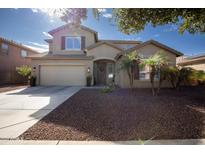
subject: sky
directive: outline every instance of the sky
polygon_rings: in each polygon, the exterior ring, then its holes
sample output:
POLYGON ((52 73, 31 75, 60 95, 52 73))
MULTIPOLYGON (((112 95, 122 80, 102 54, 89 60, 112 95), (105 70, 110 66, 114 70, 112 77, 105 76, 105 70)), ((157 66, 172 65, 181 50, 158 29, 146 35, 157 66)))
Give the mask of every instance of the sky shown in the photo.
MULTIPOLYGON (((142 32, 136 34, 128 35, 124 34, 118 30, 117 26, 113 25, 109 20, 112 16, 110 9, 101 9, 102 15, 98 21, 93 16, 91 9, 89 9, 88 12, 87 19, 82 22, 82 25, 86 26, 98 32, 98 39, 106 39, 129 40, 146 41, 152 39, 158 41, 187 55, 194 55, 198 54, 205 53, 205 34, 189 34, 187 31, 183 34, 179 34, 177 31, 177 27, 173 25, 158 26, 154 28, 150 25, 146 26, 142 32)), ((31 48, 38 50, 39 52, 43 52, 48 51, 48 44, 44 40, 52 37, 46 32, 65 24, 58 18, 53 16, 48 9, 0 9, 0 17, 1 21, 0 26, 0 36, 23 44, 31 48)))

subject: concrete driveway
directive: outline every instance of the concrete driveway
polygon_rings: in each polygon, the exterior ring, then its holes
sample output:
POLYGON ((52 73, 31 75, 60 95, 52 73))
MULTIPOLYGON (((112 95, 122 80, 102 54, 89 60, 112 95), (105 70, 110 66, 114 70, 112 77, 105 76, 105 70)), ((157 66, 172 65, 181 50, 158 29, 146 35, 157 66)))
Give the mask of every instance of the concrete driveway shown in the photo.
POLYGON ((53 86, 38 86, 40 87, 35 87, 20 89, 4 93, 0 93, 0 139, 12 139, 16 138, 34 124, 66 100, 81 89, 80 87, 53 86))

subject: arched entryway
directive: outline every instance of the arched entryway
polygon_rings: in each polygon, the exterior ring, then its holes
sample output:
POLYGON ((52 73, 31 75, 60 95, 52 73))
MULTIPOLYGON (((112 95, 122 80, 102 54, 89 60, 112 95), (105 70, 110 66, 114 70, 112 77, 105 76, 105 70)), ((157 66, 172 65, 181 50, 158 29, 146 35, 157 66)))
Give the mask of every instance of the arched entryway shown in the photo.
POLYGON ((115 61, 111 60, 103 59, 99 59, 101 60, 95 60, 94 63, 94 70, 93 68, 94 72, 93 71, 94 78, 94 85, 109 85, 113 83, 114 82, 115 72, 115 61))

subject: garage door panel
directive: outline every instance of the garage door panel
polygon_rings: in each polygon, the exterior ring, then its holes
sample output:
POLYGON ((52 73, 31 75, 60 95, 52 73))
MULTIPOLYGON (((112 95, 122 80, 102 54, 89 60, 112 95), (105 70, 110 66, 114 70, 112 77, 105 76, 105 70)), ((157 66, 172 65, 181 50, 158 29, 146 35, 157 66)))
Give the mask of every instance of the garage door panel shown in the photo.
POLYGON ((40 71, 40 84, 43 85, 65 85, 84 86, 86 83, 85 75, 86 69, 85 71, 85 66, 76 66, 66 65, 54 66, 44 65, 46 66, 41 66, 40 71))

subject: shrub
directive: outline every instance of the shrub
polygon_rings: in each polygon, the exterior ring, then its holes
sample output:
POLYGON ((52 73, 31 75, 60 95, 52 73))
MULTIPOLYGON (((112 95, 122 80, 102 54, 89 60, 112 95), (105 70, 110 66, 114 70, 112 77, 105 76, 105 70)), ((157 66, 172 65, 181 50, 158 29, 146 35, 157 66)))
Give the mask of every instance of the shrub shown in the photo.
POLYGON ((179 71, 179 76, 178 80, 177 87, 181 86, 181 84, 186 85, 188 84, 189 86, 190 82, 190 78, 189 80, 190 77, 193 73, 193 69, 189 67, 182 67, 179 71))
POLYGON ((86 78, 87 84, 87 86, 91 86, 92 78, 91 74, 90 76, 89 74, 86 78))
POLYGON ((32 71, 31 67, 30 67, 26 65, 21 65, 23 66, 17 67, 16 68, 17 73, 24 77, 28 77, 27 78, 31 75, 31 69, 32 71))
POLYGON ((166 71, 167 73, 167 78, 168 80, 171 84, 173 88, 177 88, 177 85, 180 74, 179 68, 175 66, 171 66, 169 67, 168 67, 166 71))
POLYGON ((192 69, 192 73, 190 74, 188 78, 189 84, 194 85, 200 85, 204 84, 205 80, 205 72, 201 70, 196 70, 192 69))
POLYGON ((31 76, 30 78, 29 76, 30 85, 31 87, 36 86, 36 77, 35 76, 31 76))
POLYGON ((30 85, 31 86, 36 86, 36 77, 35 76, 31 76, 31 71, 32 71, 31 67, 26 65, 21 65, 23 66, 17 67, 16 68, 17 73, 21 75, 22 76, 27 78, 30 85))
POLYGON ((113 91, 114 89, 114 87, 107 86, 99 90, 103 93, 109 93, 113 91))

